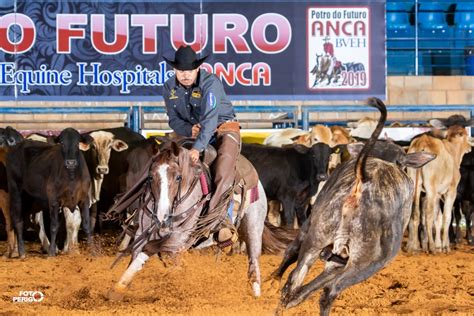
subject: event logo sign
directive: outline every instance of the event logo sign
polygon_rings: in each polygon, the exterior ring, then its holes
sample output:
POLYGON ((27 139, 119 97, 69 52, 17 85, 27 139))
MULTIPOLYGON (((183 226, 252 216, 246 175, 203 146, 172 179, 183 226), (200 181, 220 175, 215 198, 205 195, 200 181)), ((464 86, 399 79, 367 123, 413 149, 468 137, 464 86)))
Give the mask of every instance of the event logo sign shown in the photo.
POLYGON ((370 44, 369 29, 370 7, 313 7, 308 9, 308 21, 307 40, 308 88, 312 90, 329 89, 333 90, 350 89, 358 89, 365 90, 369 89, 370 77, 370 44))
POLYGON ((385 97, 385 53, 384 0, 364 1, 349 0, 320 2, 308 6, 308 1, 205 1, 157 1, 149 0, 140 2, 120 1, 66 1, 13 0, 0 3, 0 100, 160 100, 162 85, 174 74, 172 68, 164 61, 163 56, 172 59, 176 49, 183 45, 190 45, 202 56, 209 55, 202 67, 215 75, 224 83, 226 91, 233 99, 363 99, 369 96, 385 97), (374 20, 381 21, 373 28, 374 20))

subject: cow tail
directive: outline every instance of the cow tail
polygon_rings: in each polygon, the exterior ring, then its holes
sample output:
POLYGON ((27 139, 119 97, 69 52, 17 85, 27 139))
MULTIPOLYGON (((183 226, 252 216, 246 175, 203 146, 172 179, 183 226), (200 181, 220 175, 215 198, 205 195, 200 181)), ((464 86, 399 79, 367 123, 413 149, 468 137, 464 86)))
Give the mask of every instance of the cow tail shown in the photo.
POLYGON ((334 239, 333 253, 345 259, 349 256, 350 252, 349 246, 350 230, 350 224, 359 206, 360 199, 362 192, 362 184, 368 180, 365 171, 365 167, 368 155, 375 144, 383 128, 387 115, 385 104, 379 99, 374 97, 368 99, 367 104, 378 109, 381 114, 376 128, 358 156, 355 165, 355 170, 356 180, 350 194, 346 198, 343 204, 341 212, 341 218, 334 239))
POLYGON ((377 125, 374 131, 369 139, 361 151, 357 159, 355 167, 356 181, 359 182, 359 181, 366 182, 367 178, 365 171, 365 167, 367 158, 370 152, 374 146, 378 138, 381 133, 385 123, 387 116, 387 112, 385 104, 381 100, 374 97, 367 100, 367 105, 377 108, 381 114, 377 125))
POLYGON ((262 244, 263 252, 267 254, 275 254, 279 255, 283 254, 288 245, 295 239, 298 233, 298 230, 294 229, 279 227, 274 226, 267 221, 265 221, 262 238, 262 244))

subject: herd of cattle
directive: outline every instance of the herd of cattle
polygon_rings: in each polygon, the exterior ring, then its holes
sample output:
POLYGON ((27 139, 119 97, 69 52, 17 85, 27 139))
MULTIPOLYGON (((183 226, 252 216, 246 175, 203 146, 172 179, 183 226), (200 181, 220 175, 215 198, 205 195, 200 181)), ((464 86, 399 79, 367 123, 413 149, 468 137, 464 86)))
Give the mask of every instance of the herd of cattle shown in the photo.
MULTIPOLYGON (((147 139, 125 127, 94 131, 82 134, 71 128, 64 129, 58 136, 35 134, 24 137, 11 127, 0 128, 0 206, 3 212, 8 241, 7 257, 25 256, 23 232, 35 222, 40 224, 40 237, 44 250, 54 257, 57 251, 57 234, 61 227, 60 213, 64 214, 67 237, 62 248, 65 252, 76 249, 80 223, 90 245, 92 232, 100 227, 100 212, 105 212, 111 207, 117 195, 131 187, 150 158, 160 150, 160 142, 154 137, 147 139)), ((474 197, 474 153, 470 152, 472 143, 464 128, 472 123, 459 115, 447 119, 431 120, 433 131, 413 137, 411 142, 398 143, 388 139, 378 140, 370 155, 403 166, 406 153, 427 152, 436 155, 435 159, 420 169, 406 168, 406 172, 415 184, 415 196, 409 228, 409 239, 406 249, 412 252, 422 249, 433 253, 450 250, 449 230, 453 211, 456 219, 455 231, 451 233, 452 241, 459 242, 461 238, 460 221, 462 209, 466 219, 466 237, 470 245, 474 243, 471 231, 474 197)), ((263 144, 242 144, 242 154, 250 160, 257 170, 270 204, 269 219, 273 224, 289 227, 302 226, 310 214, 314 199, 329 176, 338 165, 360 151, 363 145, 360 141, 371 134, 377 122, 365 119, 357 128, 348 129, 340 126, 315 126, 308 132, 295 129, 280 130, 268 137, 263 144)))
MULTIPOLYGON (((387 116, 386 108, 382 101, 372 97, 368 104, 378 109, 381 115, 378 121, 364 120, 352 130, 339 126, 315 126, 309 131, 294 129, 281 130, 268 137, 263 144, 242 144, 241 153, 255 166, 269 202, 268 221, 284 228, 273 232, 299 227, 298 233, 286 248, 282 262, 272 276, 279 280, 292 263, 298 262, 282 290, 279 308, 294 307, 320 288, 324 289, 320 299, 321 314, 327 315, 333 302, 343 289, 366 279, 385 266, 398 253, 407 226, 409 231, 406 251, 449 252, 451 243, 461 240, 461 213, 465 216, 467 242, 473 246, 472 227, 474 219, 474 161, 473 142, 465 127, 474 125, 474 121, 458 115, 445 119, 430 119, 431 130, 413 137, 410 141, 398 142, 387 138, 379 139, 387 116), (326 262, 323 272, 304 286, 302 281, 317 258, 326 262), (456 228, 451 230, 453 213, 456 228)), ((152 137, 148 139, 124 127, 80 133, 72 128, 66 128, 57 135, 32 134, 24 137, 12 127, 0 128, 0 202, 8 243, 6 257, 26 257, 24 233, 31 228, 38 229, 43 250, 54 257, 60 247, 65 252, 78 250, 78 235, 81 224, 88 245, 93 252, 92 235, 102 227, 101 214, 109 210, 117 198, 132 187, 144 174, 152 159, 171 141, 170 137, 152 137), (60 240, 61 230, 66 231, 66 240, 60 240)))

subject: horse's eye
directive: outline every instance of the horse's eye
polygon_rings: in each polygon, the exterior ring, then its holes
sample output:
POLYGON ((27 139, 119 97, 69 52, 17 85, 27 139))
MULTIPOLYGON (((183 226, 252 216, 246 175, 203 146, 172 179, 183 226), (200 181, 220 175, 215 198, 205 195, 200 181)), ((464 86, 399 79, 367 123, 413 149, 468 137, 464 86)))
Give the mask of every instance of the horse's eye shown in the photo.
POLYGON ((181 181, 182 180, 182 176, 181 175, 177 175, 176 177, 176 181, 181 181))

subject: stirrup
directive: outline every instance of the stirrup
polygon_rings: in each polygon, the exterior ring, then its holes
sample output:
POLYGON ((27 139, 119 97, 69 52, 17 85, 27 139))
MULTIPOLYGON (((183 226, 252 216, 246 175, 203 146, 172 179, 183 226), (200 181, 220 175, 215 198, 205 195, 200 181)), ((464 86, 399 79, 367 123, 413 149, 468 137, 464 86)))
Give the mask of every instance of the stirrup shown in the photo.
POLYGON ((217 245, 222 251, 226 253, 230 253, 232 246, 238 239, 238 234, 235 228, 224 227, 219 230, 219 231, 217 235, 217 245))

